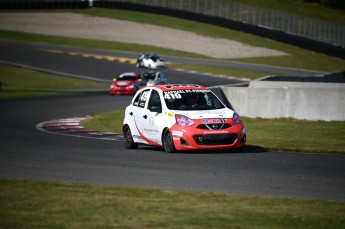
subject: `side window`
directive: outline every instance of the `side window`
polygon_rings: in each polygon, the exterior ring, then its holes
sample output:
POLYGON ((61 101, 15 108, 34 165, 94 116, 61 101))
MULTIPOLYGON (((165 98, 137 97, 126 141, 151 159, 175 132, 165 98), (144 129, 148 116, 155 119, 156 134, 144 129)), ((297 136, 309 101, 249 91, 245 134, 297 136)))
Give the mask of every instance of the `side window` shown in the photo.
POLYGON ((145 90, 138 94, 135 98, 133 102, 133 106, 135 106, 143 108, 145 107, 145 104, 148 98, 149 93, 149 89, 148 89, 146 90, 145 90))
POLYGON ((160 98, 159 94, 156 90, 152 90, 151 96, 149 101, 148 108, 149 110, 153 110, 157 111, 162 109, 161 101, 160 98))

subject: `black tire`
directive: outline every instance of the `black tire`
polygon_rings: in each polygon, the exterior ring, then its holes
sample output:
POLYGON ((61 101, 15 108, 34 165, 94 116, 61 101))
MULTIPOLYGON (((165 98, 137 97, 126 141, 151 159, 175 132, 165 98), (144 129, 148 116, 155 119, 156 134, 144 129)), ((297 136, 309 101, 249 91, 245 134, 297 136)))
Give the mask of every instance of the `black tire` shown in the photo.
POLYGON ((138 144, 134 142, 131 132, 130 128, 127 126, 125 126, 123 131, 124 143, 126 148, 129 149, 134 149, 138 148, 138 144))
POLYGON ((172 136, 169 130, 165 130, 167 131, 164 131, 162 141, 164 150, 168 153, 172 153, 175 152, 176 149, 175 148, 172 136))

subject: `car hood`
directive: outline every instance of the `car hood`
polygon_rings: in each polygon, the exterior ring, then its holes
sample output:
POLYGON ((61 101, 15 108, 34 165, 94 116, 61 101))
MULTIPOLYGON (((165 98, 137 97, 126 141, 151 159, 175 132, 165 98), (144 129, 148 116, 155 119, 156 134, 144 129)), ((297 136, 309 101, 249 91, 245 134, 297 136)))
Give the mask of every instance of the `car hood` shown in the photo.
POLYGON ((207 110, 202 110, 190 111, 186 111, 174 110, 173 112, 176 114, 178 114, 186 116, 192 119, 196 119, 215 118, 232 118, 234 113, 234 111, 228 108, 223 108, 225 109, 207 110))
POLYGON ((135 82, 135 80, 128 80, 130 81, 124 80, 120 80, 122 81, 116 81, 116 84, 120 86, 125 86, 131 84, 135 82))

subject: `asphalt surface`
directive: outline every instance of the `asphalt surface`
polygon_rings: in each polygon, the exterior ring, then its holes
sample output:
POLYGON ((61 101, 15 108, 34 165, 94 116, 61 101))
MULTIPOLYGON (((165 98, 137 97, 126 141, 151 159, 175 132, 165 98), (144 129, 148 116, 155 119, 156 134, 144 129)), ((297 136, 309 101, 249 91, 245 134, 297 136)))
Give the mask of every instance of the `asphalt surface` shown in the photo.
MULTIPOLYGON (((341 155, 331 155, 298 153, 266 152, 258 148, 249 146, 243 153, 232 153, 228 151, 184 152, 168 154, 159 148, 142 146, 135 150, 127 150, 120 139, 112 141, 51 134, 37 130, 36 125, 45 121, 64 118, 77 117, 125 108, 132 96, 111 96, 106 92, 83 95, 0 100, 0 177, 41 179, 46 180, 59 180, 117 186, 141 187, 199 191, 293 197, 315 199, 345 200, 345 157, 341 155)), ((62 49, 63 53, 41 51, 42 46, 30 43, 26 44, 21 42, 13 46, 0 41, 0 60, 46 70, 100 79, 109 82, 113 75, 124 70, 136 70, 133 64, 81 56, 67 54, 71 47, 49 46, 50 50, 62 49)), ((172 80, 187 83, 191 81, 210 86, 236 83, 236 80, 179 72, 166 71, 172 80)), ((95 50, 79 49, 74 51, 94 54, 95 50)), ((97 55, 106 56, 110 52, 99 50, 97 55)), ((113 120, 118 123, 123 120, 113 120)))

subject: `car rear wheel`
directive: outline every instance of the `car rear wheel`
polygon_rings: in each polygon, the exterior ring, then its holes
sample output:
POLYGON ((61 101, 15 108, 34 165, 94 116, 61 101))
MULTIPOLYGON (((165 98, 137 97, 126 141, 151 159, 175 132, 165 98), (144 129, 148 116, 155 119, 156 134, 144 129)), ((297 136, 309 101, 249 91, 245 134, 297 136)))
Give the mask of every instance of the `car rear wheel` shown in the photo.
POLYGON ((168 153, 173 153, 175 150, 175 148, 172 136, 169 130, 166 130, 163 135, 163 144, 164 150, 168 153))
POLYGON ((127 126, 125 126, 124 129, 123 134, 124 138, 125 146, 127 149, 136 149, 138 146, 138 144, 134 142, 131 132, 130 128, 127 126))

